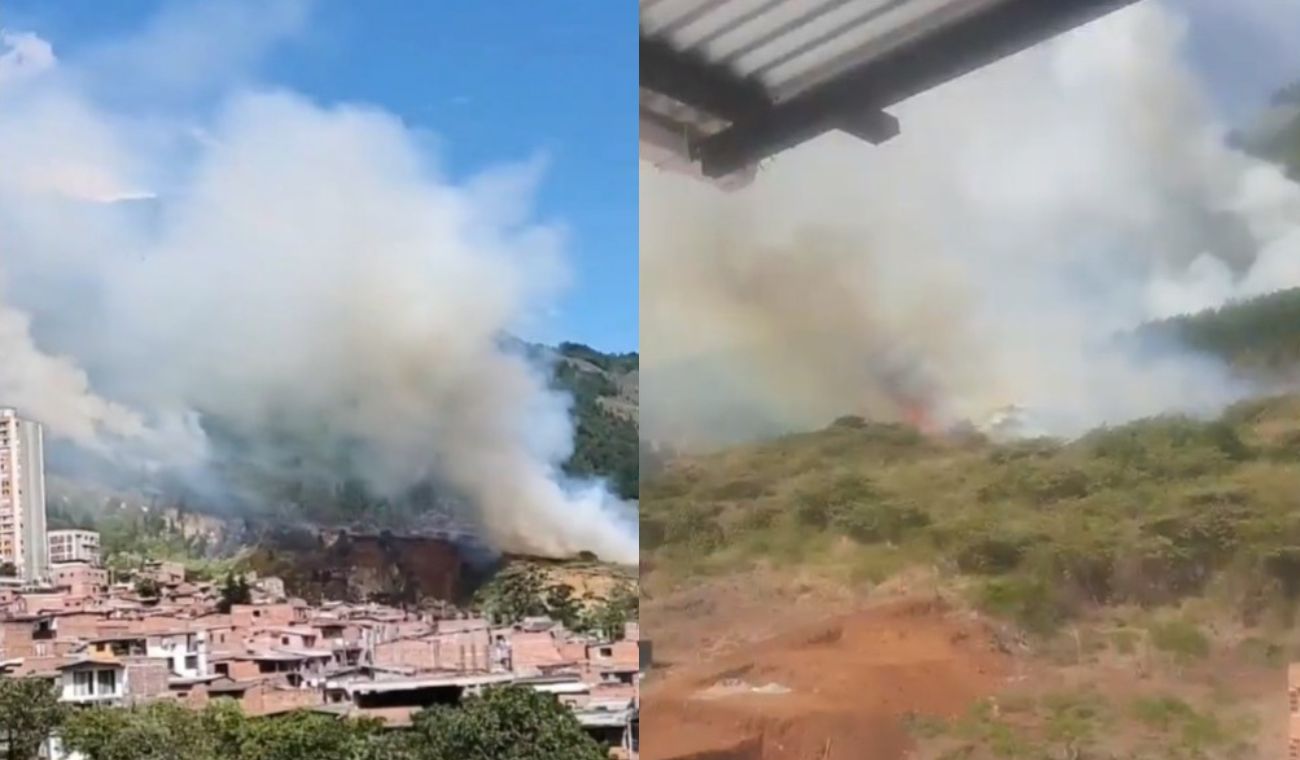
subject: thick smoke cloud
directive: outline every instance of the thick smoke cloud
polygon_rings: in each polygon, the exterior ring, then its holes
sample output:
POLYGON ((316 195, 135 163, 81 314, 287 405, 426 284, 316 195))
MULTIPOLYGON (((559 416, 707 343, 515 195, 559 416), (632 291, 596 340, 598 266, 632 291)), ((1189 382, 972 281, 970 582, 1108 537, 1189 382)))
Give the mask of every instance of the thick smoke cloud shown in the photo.
POLYGON ((653 439, 703 443, 819 425, 843 413, 897 419, 918 401, 946 420, 979 419, 1005 404, 1027 405, 1049 432, 1070 435, 1096 424, 1173 410, 1209 412, 1245 392, 1220 366, 1171 352, 1136 354, 1113 339, 1142 322, 1300 283, 1300 189, 1278 170, 1225 147, 1225 131, 1186 59, 1187 19, 1167 5, 1147 1, 1051 43, 916 98, 897 109, 904 133, 880 148, 833 134, 771 160, 751 186, 734 194, 642 166, 642 284, 645 367, 643 431, 653 439))
MULTIPOLYGON (((563 555, 587 549, 614 560, 635 561, 638 537, 626 509, 597 484, 567 484, 558 473, 573 444, 568 397, 550 390, 544 369, 502 345, 501 338, 542 310, 566 283, 562 228, 532 220, 529 200, 544 167, 538 162, 499 167, 471 180, 452 180, 429 158, 428 139, 384 112, 361 107, 321 107, 294 94, 249 86, 235 74, 257 55, 242 36, 234 63, 199 53, 189 75, 172 71, 166 108, 147 113, 129 92, 104 93, 107 70, 128 74, 186 27, 169 16, 146 31, 138 45, 116 44, 93 53, 94 70, 59 62, 36 37, 7 36, 0 81, 0 398, 47 423, 51 435, 105 452, 126 466, 190 473, 207 488, 222 485, 211 469, 211 419, 256 457, 269 440, 296 441, 296 456, 338 477, 359 477, 377 494, 396 494, 429 479, 467 499, 488 538, 500 549, 563 555), (184 93, 225 84, 215 107, 187 111, 184 93)), ((270 13, 277 30, 297 17, 270 13)))

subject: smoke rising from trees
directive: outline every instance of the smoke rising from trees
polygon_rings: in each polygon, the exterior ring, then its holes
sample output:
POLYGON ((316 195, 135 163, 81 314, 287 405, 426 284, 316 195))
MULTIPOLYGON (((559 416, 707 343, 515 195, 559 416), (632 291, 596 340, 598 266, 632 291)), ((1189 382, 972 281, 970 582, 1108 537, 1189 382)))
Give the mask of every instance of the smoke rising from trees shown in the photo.
POLYGON ((927 93, 897 108, 903 134, 878 148, 835 133, 778 156, 761 169, 754 185, 733 194, 646 167, 642 170, 642 292, 642 337, 645 348, 643 434, 655 439, 703 443, 821 425, 846 412, 896 420, 919 395, 940 419, 978 419, 1006 403, 1030 406, 1048 431, 1069 436, 1091 426, 1169 411, 1209 412, 1251 390, 1217 364, 1166 348, 1140 351, 1114 339, 1144 321, 1300 284, 1300 189, 1278 169, 1227 147, 1223 125, 1188 62, 1186 8, 1146 1, 1052 42, 927 93))
POLYGON ((544 309, 566 283, 562 227, 533 219, 529 199, 545 167, 541 161, 497 167, 469 180, 451 179, 431 157, 429 138, 380 110, 350 105, 321 106, 290 92, 259 87, 249 73, 253 60, 300 21, 297 2, 261 12, 166 16, 141 34, 65 63, 38 37, 8 33, 0 55, 0 399, 47 423, 50 435, 109 453, 124 465, 205 475, 213 450, 203 422, 216 418, 239 441, 289 439, 305 445, 297 456, 388 495, 430 479, 466 498, 493 544, 502 549, 560 555, 587 549, 614 560, 636 561, 635 518, 598 483, 566 483, 558 472, 573 443, 568 398, 549 389, 546 372, 500 340, 544 309), (140 106, 152 77, 158 79, 159 105, 140 106), (223 58, 223 25, 239 43, 223 58), (199 109, 188 98, 218 92, 199 109))

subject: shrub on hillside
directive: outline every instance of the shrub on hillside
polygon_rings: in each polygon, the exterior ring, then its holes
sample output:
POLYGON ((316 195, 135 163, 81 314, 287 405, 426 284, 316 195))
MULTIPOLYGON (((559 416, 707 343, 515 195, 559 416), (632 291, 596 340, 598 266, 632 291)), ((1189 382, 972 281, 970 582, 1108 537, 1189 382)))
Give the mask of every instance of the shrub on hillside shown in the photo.
POLYGON ((925 512, 910 506, 878 501, 872 502, 843 504, 834 509, 830 517, 830 525, 834 530, 862 543, 896 542, 912 531, 927 526, 931 520, 925 512))
POLYGON ((723 544, 723 532, 711 514, 695 505, 688 505, 673 511, 669 516, 665 524, 665 542, 671 544, 704 553, 712 552, 723 544))
POLYGON ((979 589, 978 606, 988 613, 1013 620, 1028 632, 1044 635, 1052 633, 1067 619, 1069 611, 1051 584, 1046 579, 1021 577, 988 579, 979 589))
POLYGON ((1016 569, 1024 558, 1030 541, 1025 537, 982 532, 967 538, 965 542, 957 548, 954 558, 959 569, 964 573, 987 575, 1006 573, 1016 569))
POLYGON ((1170 620, 1153 625, 1149 630, 1150 641, 1157 650, 1168 653, 1181 663, 1186 663, 1204 658, 1209 655, 1211 647, 1210 641, 1195 624, 1184 620, 1170 620))

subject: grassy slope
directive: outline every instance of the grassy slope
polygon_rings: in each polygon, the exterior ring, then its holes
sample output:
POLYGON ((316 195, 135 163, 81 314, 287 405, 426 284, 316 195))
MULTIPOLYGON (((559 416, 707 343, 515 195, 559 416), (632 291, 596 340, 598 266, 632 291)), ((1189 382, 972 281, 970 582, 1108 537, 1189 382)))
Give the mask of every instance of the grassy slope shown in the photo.
POLYGON ((1280 665, 1300 652, 1292 621, 1300 583, 1300 397, 1282 397, 1240 405, 1212 423, 1165 417, 1100 431, 1068 445, 1043 440, 1000 446, 983 440, 927 441, 906 428, 847 420, 823 430, 701 457, 677 458, 643 487, 643 585, 656 589, 690 585, 704 575, 742 575, 757 567, 866 587, 923 567, 938 574, 946 592, 1029 632, 1033 651, 1055 663, 1047 670, 1061 681, 1028 694, 1006 695, 996 715, 983 703, 960 721, 917 723, 927 757, 1041 757, 1033 748, 1152 752, 1151 757, 1245 757, 1262 712, 1248 685, 1277 680, 1280 665), (1113 673, 1143 673, 1094 685, 1113 673))

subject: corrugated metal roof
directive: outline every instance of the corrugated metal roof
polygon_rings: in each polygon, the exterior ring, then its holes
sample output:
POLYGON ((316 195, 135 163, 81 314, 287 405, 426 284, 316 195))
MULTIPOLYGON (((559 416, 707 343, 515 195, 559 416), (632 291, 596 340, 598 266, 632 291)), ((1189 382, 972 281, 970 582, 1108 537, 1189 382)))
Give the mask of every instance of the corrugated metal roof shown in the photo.
POLYGON ((694 54, 711 63, 725 66, 739 76, 761 80, 778 102, 892 50, 925 33, 959 21, 1004 0, 642 0, 641 7, 642 33, 666 42, 679 51, 694 54))
POLYGON ((841 129, 876 144, 897 135, 899 124, 882 109, 1137 0, 640 0, 642 157, 665 168, 701 174, 717 181, 752 177, 755 162, 831 129, 841 129))

